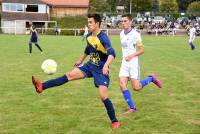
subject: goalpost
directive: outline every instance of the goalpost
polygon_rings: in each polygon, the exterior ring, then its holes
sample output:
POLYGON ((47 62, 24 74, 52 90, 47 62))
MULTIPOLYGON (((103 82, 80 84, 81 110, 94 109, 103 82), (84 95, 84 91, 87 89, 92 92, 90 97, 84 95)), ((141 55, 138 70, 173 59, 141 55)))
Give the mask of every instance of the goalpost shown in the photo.
POLYGON ((36 29, 41 29, 42 34, 44 31, 45 30, 49 28, 49 24, 52 23, 53 23, 53 26, 57 26, 57 21, 38 21, 22 20, 15 20, 14 23, 14 32, 15 36, 17 34, 27 34, 29 32, 30 34, 30 30, 29 27, 27 27, 27 23, 29 23, 28 25, 31 23, 34 25, 36 25, 36 29), (40 27, 37 27, 38 26, 40 27))

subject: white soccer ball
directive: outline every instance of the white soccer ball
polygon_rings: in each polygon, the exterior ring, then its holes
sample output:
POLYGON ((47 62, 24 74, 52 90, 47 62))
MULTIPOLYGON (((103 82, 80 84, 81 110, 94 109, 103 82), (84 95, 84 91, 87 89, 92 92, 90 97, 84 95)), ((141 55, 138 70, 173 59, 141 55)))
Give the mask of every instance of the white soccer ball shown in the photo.
POLYGON ((54 60, 50 59, 46 59, 45 62, 44 60, 41 66, 41 68, 44 72, 45 73, 49 75, 56 73, 57 69, 57 64, 54 60))

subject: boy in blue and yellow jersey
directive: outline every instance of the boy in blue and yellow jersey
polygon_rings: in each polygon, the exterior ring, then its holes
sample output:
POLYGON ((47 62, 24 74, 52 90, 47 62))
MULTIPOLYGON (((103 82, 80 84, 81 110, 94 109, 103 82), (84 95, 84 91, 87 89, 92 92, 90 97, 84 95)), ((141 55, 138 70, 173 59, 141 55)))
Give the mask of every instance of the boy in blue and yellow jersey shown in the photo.
POLYGON ((100 97, 106 108, 107 112, 112 124, 112 128, 118 128, 120 125, 115 115, 115 111, 112 103, 108 97, 107 89, 109 85, 109 66, 112 62, 115 56, 115 52, 111 45, 110 41, 107 35, 104 33, 100 31, 101 17, 97 14, 90 14, 92 15, 88 15, 88 25, 89 31, 90 31, 86 37, 87 43, 83 56, 74 64, 75 68, 73 70, 58 78, 47 81, 43 83, 42 83, 37 79, 33 76, 32 77, 32 81, 38 93, 41 93, 46 89, 57 86, 63 85, 63 84, 68 82, 69 81, 86 78, 93 77, 94 79, 94 84, 99 90, 100 97), (88 55, 90 56, 90 60, 86 63, 82 65, 83 62, 88 55))
POLYGON ((42 54, 43 51, 39 45, 38 42, 38 36, 37 32, 35 28, 35 26, 31 25, 30 29, 31 35, 30 41, 29 44, 29 52, 31 55, 32 51, 32 43, 36 44, 35 45, 41 52, 42 54))

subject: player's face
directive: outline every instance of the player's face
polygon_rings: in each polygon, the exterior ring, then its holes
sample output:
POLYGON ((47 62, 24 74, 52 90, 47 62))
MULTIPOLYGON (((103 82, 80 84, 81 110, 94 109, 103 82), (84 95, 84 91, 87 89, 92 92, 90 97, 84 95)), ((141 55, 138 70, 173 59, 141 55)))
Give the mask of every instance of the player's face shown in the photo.
POLYGON ((95 31, 98 27, 99 29, 99 23, 96 23, 94 20, 94 18, 88 18, 88 30, 91 32, 95 31))
POLYGON ((123 17, 122 19, 122 23, 123 29, 129 29, 131 27, 132 21, 130 21, 127 17, 123 17))

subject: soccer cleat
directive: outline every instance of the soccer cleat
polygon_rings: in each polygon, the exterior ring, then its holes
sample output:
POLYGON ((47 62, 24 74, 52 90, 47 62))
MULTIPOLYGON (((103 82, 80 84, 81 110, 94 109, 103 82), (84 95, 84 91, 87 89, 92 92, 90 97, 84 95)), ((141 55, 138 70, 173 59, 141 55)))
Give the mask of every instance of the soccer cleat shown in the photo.
POLYGON ((158 88, 162 88, 162 83, 157 77, 154 73, 153 75, 149 75, 152 77, 152 81, 158 88))
POLYGON ((137 109, 136 108, 132 109, 130 107, 130 109, 123 113, 123 114, 127 114, 135 112, 137 112, 137 109))
POLYGON ((112 124, 112 128, 115 129, 120 127, 120 123, 118 122, 113 122, 112 124))
POLYGON ((37 93, 42 93, 43 89, 42 88, 42 83, 33 76, 32 77, 32 82, 35 87, 37 93))

